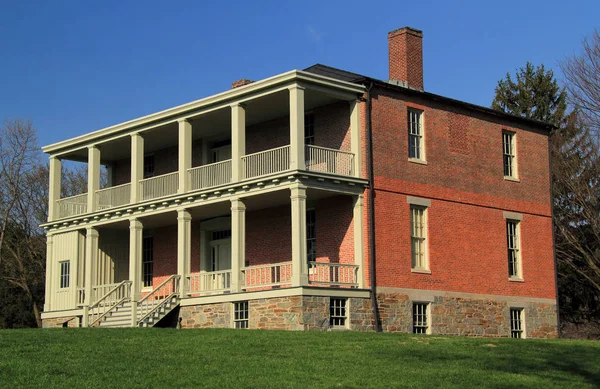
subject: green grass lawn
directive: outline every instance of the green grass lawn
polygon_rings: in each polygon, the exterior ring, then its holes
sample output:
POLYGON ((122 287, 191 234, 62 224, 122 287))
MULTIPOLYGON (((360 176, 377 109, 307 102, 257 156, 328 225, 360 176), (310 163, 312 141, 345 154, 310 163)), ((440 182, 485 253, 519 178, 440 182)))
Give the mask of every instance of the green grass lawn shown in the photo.
POLYGON ((291 332, 235 330, 115 329, 56 329, 52 330, 8 330, 0 332, 0 387, 84 388, 133 387, 156 388, 230 387, 234 388, 393 388, 397 387, 450 388, 490 387, 501 388, 521 387, 564 388, 600 387, 600 343, 591 341, 486 339, 349 332, 291 332))

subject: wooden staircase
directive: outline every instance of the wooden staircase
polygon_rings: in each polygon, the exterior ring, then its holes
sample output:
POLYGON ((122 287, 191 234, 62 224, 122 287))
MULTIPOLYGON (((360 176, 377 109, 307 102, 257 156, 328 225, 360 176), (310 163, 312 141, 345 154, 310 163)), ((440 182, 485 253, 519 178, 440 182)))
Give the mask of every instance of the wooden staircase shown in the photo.
MULTIPOLYGON (((113 328, 132 327, 132 302, 125 302, 106 315, 98 322, 97 326, 101 328, 113 328)), ((179 306, 180 298, 175 295, 163 300, 158 307, 153 312, 138 323, 138 327, 152 327, 159 322, 172 311, 179 306)), ((142 312, 141 307, 137 306, 137 317, 138 319, 142 318, 142 312)))

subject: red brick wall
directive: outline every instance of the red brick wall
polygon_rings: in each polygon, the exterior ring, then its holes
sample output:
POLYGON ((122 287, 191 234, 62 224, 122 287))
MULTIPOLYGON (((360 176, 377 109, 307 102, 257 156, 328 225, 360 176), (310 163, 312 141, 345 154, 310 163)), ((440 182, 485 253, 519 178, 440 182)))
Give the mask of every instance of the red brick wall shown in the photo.
POLYGON ((378 90, 374 92, 373 109, 377 265, 377 284, 382 286, 549 298, 555 298, 548 155, 548 136, 528 128, 505 124, 476 114, 387 91, 378 90), (431 199, 431 206, 428 211, 429 229, 429 254, 431 275, 411 273, 411 263, 409 206, 406 200, 407 195, 431 199), (525 216, 521 224, 523 272, 525 283, 508 282, 505 221, 502 210, 521 213, 525 216), (424 111, 425 144, 427 165, 408 162, 407 140, 407 105, 424 111), (502 158, 502 129, 516 132, 518 166, 520 182, 504 181, 502 158))
POLYGON ((315 208, 317 243, 316 241, 317 253, 317 261, 337 263, 354 263, 353 211, 353 204, 351 196, 336 196, 319 200, 315 208))

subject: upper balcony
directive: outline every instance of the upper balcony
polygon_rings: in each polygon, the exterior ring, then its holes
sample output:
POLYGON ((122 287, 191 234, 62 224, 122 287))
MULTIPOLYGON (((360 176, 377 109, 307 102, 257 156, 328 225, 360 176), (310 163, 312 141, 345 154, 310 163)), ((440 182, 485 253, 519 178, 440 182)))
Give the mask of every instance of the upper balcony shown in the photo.
POLYGON ((361 135, 359 99, 365 90, 362 86, 299 71, 293 71, 187 104, 45 147, 44 151, 50 154, 49 222, 145 203, 159 202, 168 197, 189 195, 209 191, 227 190, 261 178, 273 179, 298 173, 354 179, 361 179, 361 135), (67 198, 60 198, 61 160, 88 162, 88 192, 67 198), (109 173, 106 187, 100 188, 100 170, 103 164, 109 173))

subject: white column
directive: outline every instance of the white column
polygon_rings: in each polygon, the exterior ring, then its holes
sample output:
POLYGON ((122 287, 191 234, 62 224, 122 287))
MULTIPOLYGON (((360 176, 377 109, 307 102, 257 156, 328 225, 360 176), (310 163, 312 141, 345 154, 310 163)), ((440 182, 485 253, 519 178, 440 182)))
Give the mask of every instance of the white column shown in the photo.
POLYGON ((92 295, 93 282, 95 279, 95 275, 98 252, 98 239, 99 235, 97 230, 94 228, 86 228, 85 247, 85 270, 84 275, 85 281, 84 285, 85 291, 84 307, 83 326, 87 327, 89 323, 89 319, 87 313, 89 306, 93 304, 92 295))
POLYGON ((131 135, 131 188, 130 192, 132 204, 139 202, 141 199, 140 186, 139 181, 143 179, 144 157, 144 138, 138 133, 131 135))
POLYGON ((92 146, 88 148, 88 191, 87 212, 92 212, 96 211, 97 206, 96 197, 96 193, 100 188, 100 149, 96 146, 92 146))
POLYGON ((357 195, 354 200, 353 211, 353 228, 354 232, 353 236, 354 240, 354 263, 359 266, 357 273, 358 288, 364 288, 365 283, 364 276, 364 228, 365 230, 364 221, 364 209, 363 205, 364 201, 363 195, 357 195))
POLYGON ((57 202, 60 198, 61 193, 61 173, 62 165, 61 160, 55 157, 51 156, 49 162, 49 193, 48 216, 48 221, 52 221, 58 219, 58 215, 59 217, 57 202))
POLYGON ((53 266, 53 236, 49 234, 47 236, 46 259, 46 274, 45 295, 45 299, 44 312, 49 312, 52 308, 52 304, 51 302, 54 292, 52 287, 54 275, 52 270, 53 266))
POLYGON ((177 249, 178 271, 180 278, 180 296, 186 298, 188 286, 187 277, 190 273, 191 255, 191 222, 192 218, 190 214, 187 210, 178 210, 178 215, 177 219, 178 223, 178 238, 177 249))
POLYGON ((190 182, 188 170, 192 167, 192 128, 191 123, 186 120, 180 120, 178 123, 179 127, 178 148, 179 183, 178 193, 187 193, 190 189, 190 182))
POLYGON ((245 155, 245 110, 243 106, 239 104, 231 105, 231 143, 232 165, 232 182, 236 182, 244 178, 242 161, 241 157, 245 155))
POLYGON ((306 230, 306 186, 297 185, 291 188, 291 213, 292 235, 292 286, 300 286, 308 284, 308 278, 306 230))
POLYGON ((129 279, 132 281, 131 290, 132 320, 131 325, 136 328, 137 325, 137 303, 141 297, 141 289, 142 277, 141 273, 142 255, 143 226, 139 219, 130 219, 130 239, 129 262, 129 279))
POLYGON ((231 240, 231 256, 232 260, 231 265, 231 292, 233 293, 240 292, 243 286, 244 280, 242 280, 241 271, 245 264, 245 214, 246 208, 243 202, 239 199, 231 199, 231 231, 232 235, 231 240))
POLYGON ((351 150, 354 155, 354 176, 361 177, 362 171, 362 155, 360 117, 360 104, 359 100, 349 101, 350 105, 350 120, 351 142, 351 150))
POLYGON ((305 149, 304 118, 305 113, 304 106, 304 88, 297 85, 295 85, 289 88, 289 101, 290 105, 289 109, 290 113, 290 168, 292 169, 305 170, 305 149))

